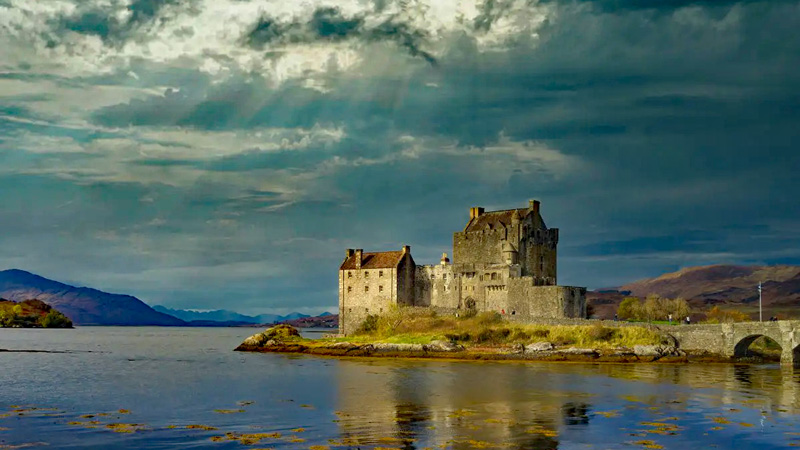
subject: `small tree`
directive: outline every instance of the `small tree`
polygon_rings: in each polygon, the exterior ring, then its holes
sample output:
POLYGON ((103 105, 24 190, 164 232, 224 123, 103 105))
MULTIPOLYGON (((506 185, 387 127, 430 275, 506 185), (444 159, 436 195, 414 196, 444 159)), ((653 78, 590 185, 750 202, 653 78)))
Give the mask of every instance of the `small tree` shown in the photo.
POLYGON ((661 317, 664 311, 662 298, 654 294, 649 294, 644 303, 643 308, 644 318, 649 322, 657 319, 661 317))
POLYGON ((691 310, 688 302, 684 299, 680 297, 670 301, 670 309, 671 313, 675 319, 679 321, 686 317, 690 315, 691 310))
POLYGON ((617 315, 619 319, 624 320, 634 320, 639 318, 640 314, 640 302, 639 298, 635 297, 626 297, 620 304, 617 311, 617 315))

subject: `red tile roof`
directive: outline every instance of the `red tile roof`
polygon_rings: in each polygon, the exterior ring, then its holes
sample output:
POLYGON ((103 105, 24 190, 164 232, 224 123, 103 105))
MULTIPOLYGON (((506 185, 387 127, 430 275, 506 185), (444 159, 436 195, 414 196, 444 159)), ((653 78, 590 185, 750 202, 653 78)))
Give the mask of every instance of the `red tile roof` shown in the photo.
MULTIPOLYGON (((362 260, 361 269, 396 268, 400 262, 403 256, 403 251, 390 251, 388 252, 377 252, 363 253, 362 260)), ((353 255, 345 260, 340 267, 340 270, 356 270, 356 255, 353 255)))

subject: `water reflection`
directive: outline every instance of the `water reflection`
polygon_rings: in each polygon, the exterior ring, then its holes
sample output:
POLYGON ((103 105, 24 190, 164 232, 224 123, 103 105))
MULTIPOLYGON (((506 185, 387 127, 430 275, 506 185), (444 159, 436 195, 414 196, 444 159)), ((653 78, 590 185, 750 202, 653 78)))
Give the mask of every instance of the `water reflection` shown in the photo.
MULTIPOLYGON (((480 448, 556 449, 565 442, 605 442, 609 444, 638 443, 648 448, 660 448, 656 440, 646 438, 668 436, 679 441, 714 440, 708 431, 726 429, 713 421, 723 412, 745 411, 760 415, 762 427, 769 413, 790 417, 800 411, 800 370, 777 366, 727 365, 630 365, 486 364, 398 361, 343 361, 337 368, 338 422, 342 439, 334 444, 352 447, 382 447, 409 449, 437 447, 457 449, 480 448)), ((753 426, 744 419, 736 419, 742 428, 753 426)))
POLYGON ((354 446, 372 446, 395 443, 389 447, 416 449, 434 442, 455 449, 502 447, 509 448, 558 448, 558 424, 575 425, 589 423, 589 402, 568 402, 561 395, 536 388, 527 368, 513 365, 474 365, 469 367, 459 363, 438 363, 421 366, 400 363, 386 364, 374 362, 367 371, 355 364, 341 364, 337 378, 340 400, 338 416, 344 443, 354 446))

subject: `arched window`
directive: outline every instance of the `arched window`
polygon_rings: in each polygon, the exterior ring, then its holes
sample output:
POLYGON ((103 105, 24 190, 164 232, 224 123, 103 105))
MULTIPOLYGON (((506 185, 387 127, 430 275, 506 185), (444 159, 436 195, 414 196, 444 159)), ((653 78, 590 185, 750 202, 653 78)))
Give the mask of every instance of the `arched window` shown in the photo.
POLYGON ((491 276, 491 280, 496 280, 497 278, 497 273, 492 273, 491 276))

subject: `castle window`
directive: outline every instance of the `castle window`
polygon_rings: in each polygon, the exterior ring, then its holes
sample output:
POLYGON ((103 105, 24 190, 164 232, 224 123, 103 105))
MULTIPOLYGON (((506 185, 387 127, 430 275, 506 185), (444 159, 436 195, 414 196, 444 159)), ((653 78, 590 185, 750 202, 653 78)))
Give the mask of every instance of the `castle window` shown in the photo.
POLYGON ((435 274, 431 274, 431 279, 435 279, 435 274))
POLYGON ((369 292, 369 286, 365 286, 364 291, 365 293, 369 292))
POLYGON ((447 279, 447 274, 443 274, 443 279, 447 280, 445 279, 447 279))
POLYGON ((348 286, 347 288, 347 292, 350 293, 352 292, 352 286, 348 286))
POLYGON ((497 273, 492 273, 491 276, 491 280, 496 280, 497 278, 497 273))
POLYGON ((365 312, 368 313, 369 313, 369 308, 365 308, 365 312))
POLYGON ((383 277, 383 272, 381 269, 379 272, 379 277, 383 277))
POLYGON ((368 278, 369 274, 369 272, 367 271, 364 272, 364 277, 367 278, 368 278))
POLYGON ((382 285, 378 287, 379 291, 379 292, 383 292, 383 287, 382 285))
POLYGON ((348 308, 348 312, 352 312, 352 308, 348 308))
POLYGON ((352 278, 352 272, 350 271, 348 271, 347 276, 348 274, 348 278, 352 278))

